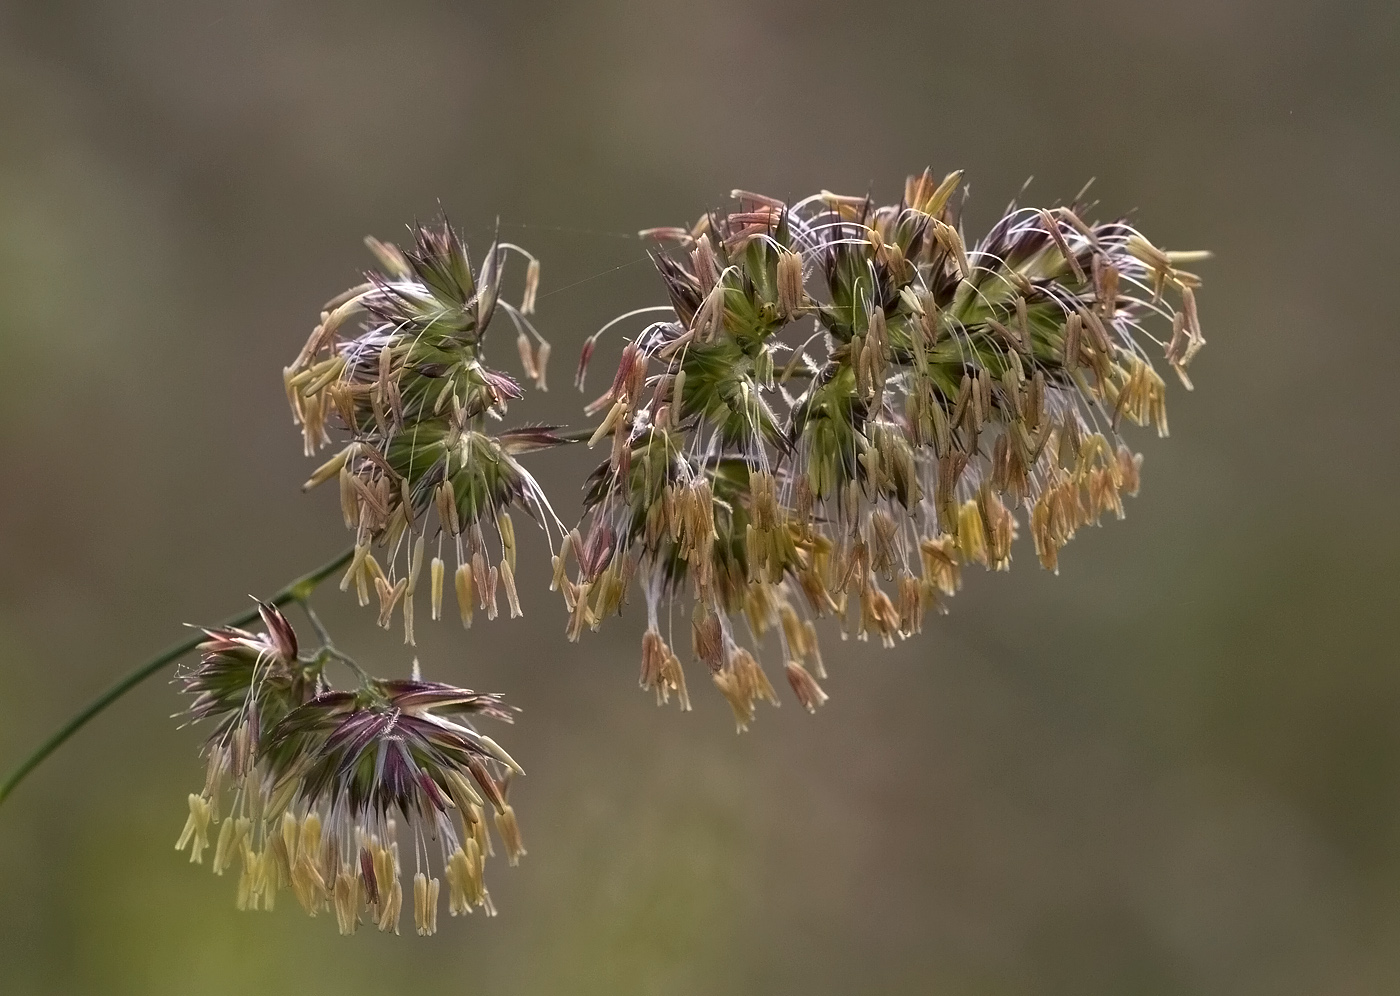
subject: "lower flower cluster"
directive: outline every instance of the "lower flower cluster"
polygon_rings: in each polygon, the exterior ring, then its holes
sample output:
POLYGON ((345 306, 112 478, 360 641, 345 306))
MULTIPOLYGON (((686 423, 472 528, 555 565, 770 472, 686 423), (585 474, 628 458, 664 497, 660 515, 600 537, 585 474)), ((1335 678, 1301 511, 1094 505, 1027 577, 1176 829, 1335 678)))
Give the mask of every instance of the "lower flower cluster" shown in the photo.
POLYGON ((514 714, 499 697, 420 679, 383 680, 362 674, 356 690, 331 689, 324 671, 329 662, 339 660, 359 672, 358 666, 327 643, 312 655, 300 655, 294 629, 274 606, 261 605, 265 633, 232 628, 208 631, 199 663, 178 679, 191 700, 187 717, 211 722, 204 789, 188 796, 189 815, 175 847, 201 865, 212 846, 211 867, 217 876, 238 869, 237 905, 241 909, 273 910, 279 892, 287 887, 307 913, 333 912, 341 934, 352 934, 362 922, 398 933, 405 896, 405 861, 411 859, 414 926, 420 935, 435 933, 444 879, 450 915, 495 910, 484 881, 485 861, 494 851, 486 820, 489 810, 510 865, 525 853, 514 810, 506 800, 510 781, 522 769, 494 740, 474 729, 472 717, 483 716, 510 722, 514 714))

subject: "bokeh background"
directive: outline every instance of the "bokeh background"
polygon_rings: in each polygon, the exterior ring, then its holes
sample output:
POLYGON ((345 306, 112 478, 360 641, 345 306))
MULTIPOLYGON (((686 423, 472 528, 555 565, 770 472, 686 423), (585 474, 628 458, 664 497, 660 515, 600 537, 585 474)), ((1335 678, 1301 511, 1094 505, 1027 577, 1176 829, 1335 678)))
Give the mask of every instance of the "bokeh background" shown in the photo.
MULTIPOLYGON (((1159 245, 1216 250, 1200 300, 1209 346, 1193 366, 1194 395, 1171 383, 1171 439, 1142 438, 1146 482, 1126 521, 1080 534, 1053 578, 1021 544, 1011 575, 972 574, 948 616, 893 652, 831 640, 832 702, 813 719, 790 703, 736 738, 726 704, 692 671, 696 712, 659 711, 636 687, 638 614, 569 646, 539 537, 524 538, 525 621, 422 627, 420 653, 429 675, 507 694, 525 713, 503 740, 530 772, 516 794, 530 857, 489 873, 501 917, 448 921, 438 938, 337 937, 331 919, 234 912, 231 883, 189 866, 171 848, 200 775, 195 731, 175 729, 175 691, 153 680, 85 730, 0 808, 0 990, 7 994, 630 993, 1351 994, 1400 992, 1400 670, 1394 643, 1400 538, 1396 525, 1396 164, 1400 159, 1400 7, 1337 2, 833 3, 327 3, 4 0, 0 18, 0 766, 8 766, 117 675, 179 636, 181 623, 216 621, 342 548, 334 494, 298 492, 307 471, 279 381, 326 298, 357 280, 366 232, 392 238, 442 206, 481 248, 494 225, 545 259, 539 325, 555 341, 554 391, 518 404, 514 416, 583 422, 567 375, 582 339, 614 313, 661 299, 632 231, 688 221, 738 186, 784 196, 824 188, 896 198, 907 171, 967 169, 969 232, 980 232, 1032 174, 1029 200, 1067 200, 1092 175, 1103 216, 1130 210, 1159 245)), ((345 645, 399 673, 410 657, 332 586, 318 600, 345 645)), ((589 453, 535 457, 541 479, 572 517, 589 453)))

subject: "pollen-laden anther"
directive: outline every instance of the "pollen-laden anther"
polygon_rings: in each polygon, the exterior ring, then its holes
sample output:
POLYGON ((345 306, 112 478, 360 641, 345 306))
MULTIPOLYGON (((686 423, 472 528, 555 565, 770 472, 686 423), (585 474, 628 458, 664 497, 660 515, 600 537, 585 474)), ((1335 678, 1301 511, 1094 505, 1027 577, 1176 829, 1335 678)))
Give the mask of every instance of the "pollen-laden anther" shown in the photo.
MULTIPOLYGON (((824 192, 792 203, 738 190, 733 211, 708 213, 693 227, 646 230, 670 303, 658 309, 673 312, 627 342, 611 386, 588 407, 603 416, 589 444, 609 451, 589 482, 584 521, 555 560, 555 586, 565 594, 571 640, 622 608, 634 579, 648 605, 640 684, 664 703, 683 690, 672 630, 690 623, 693 650, 745 729, 759 700, 778 701, 759 657, 764 643, 775 643, 793 695, 809 711, 827 700, 814 620, 835 616, 843 633, 889 645, 914 634, 957 588, 969 563, 1005 571, 1024 526, 1042 565, 1056 571, 1061 549, 1081 527, 1124 512, 1123 496, 1137 493, 1141 461, 1119 434, 1126 422, 1167 433, 1164 382, 1154 367, 1143 322, 1158 313, 1171 324, 1164 358, 1189 389, 1185 369, 1204 343, 1194 296, 1200 280, 1182 267, 1209 254, 1163 252, 1125 221, 1086 223, 1082 204, 1045 210, 1013 206, 977 244, 967 243, 957 218, 960 172, 938 180, 929 171, 910 177, 898 205, 824 192)), ((580 385, 599 338, 586 343, 577 378, 580 385)))

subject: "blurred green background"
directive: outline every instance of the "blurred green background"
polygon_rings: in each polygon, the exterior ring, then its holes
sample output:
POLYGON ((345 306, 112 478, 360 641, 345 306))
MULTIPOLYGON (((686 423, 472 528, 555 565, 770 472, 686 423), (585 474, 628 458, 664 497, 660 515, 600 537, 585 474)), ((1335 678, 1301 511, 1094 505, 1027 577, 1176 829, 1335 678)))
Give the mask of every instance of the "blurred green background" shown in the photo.
MULTIPOLYGON (((419 627, 428 675, 506 693, 525 713, 500 739, 531 773, 514 794, 530 853, 520 868, 488 871, 501 917, 448 921, 439 937, 336 936, 332 918, 234 912, 231 882, 191 867, 171 849, 201 774, 196 732, 174 728, 175 691, 156 679, 88 727, 0 808, 0 990, 7 994, 322 993, 1064 993, 1351 994, 1400 992, 1400 671, 1394 646, 1400 538, 1396 525, 1396 164, 1400 159, 1400 7, 1298 2, 778 4, 643 2, 586 4, 74 2, 0 4, 0 766, 6 767, 117 675, 179 636, 181 622, 213 622, 324 559, 345 544, 333 493, 299 494, 307 470, 279 381, 326 298, 358 279, 366 232, 392 239, 442 205, 481 249, 494 222, 545 260, 538 323, 555 343, 554 390, 516 405, 512 417, 584 421, 567 377, 583 338, 613 314, 663 298, 631 231, 690 220, 738 186, 784 196, 824 188, 896 199, 907 171, 967 169, 969 232, 980 233, 1031 174, 1030 201, 1069 198, 1092 175, 1103 216, 1129 210, 1160 246, 1215 249, 1200 302, 1209 346, 1193 366, 1194 395, 1170 383, 1171 439, 1140 437, 1145 488, 1124 521, 1080 534, 1054 577, 1039 570, 1023 537, 1011 575, 972 574, 948 616, 893 652, 829 641, 832 702, 814 718, 788 703, 736 738, 727 707, 692 667, 696 712, 659 711, 637 688, 638 612, 571 647, 538 535, 523 538, 525 621, 419 627)), ((410 658, 332 587, 318 601, 346 646, 400 674, 410 658)), ((591 453, 535 457, 531 464, 571 519, 591 453)))

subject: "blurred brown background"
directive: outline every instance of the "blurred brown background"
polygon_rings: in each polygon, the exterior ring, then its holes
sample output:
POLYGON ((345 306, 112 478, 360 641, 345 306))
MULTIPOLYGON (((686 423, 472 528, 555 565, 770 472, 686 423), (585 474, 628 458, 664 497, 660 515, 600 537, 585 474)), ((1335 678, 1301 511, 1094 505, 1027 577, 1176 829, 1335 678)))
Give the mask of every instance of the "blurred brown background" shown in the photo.
MULTIPOLYGON (((502 916, 448 922, 439 938, 336 937, 332 919, 234 912, 231 889, 171 850, 200 770, 196 732, 174 728, 175 692, 154 680, 86 729, 0 809, 0 990, 7 994, 322 993, 1065 993, 1350 994, 1400 992, 1400 679, 1393 634, 1397 613, 1395 244, 1400 14, 1394 4, 1276 2, 876 4, 611 3, 593 4, 38 2, 0 5, 0 767, 10 764, 118 674, 179 636, 179 623, 218 620, 343 546, 333 493, 299 494, 307 470, 279 380, 327 297, 357 280, 366 232, 392 238, 442 205, 481 249, 493 223, 545 259, 539 325, 555 341, 554 391, 519 403, 512 416, 583 421, 567 375, 582 339, 612 314, 662 299, 631 231, 689 220, 737 186, 788 196, 822 188, 896 198, 907 171, 965 167, 972 188, 968 230, 979 233, 1032 173, 1029 200, 1067 199, 1094 174, 1101 216, 1130 209, 1158 245, 1215 249, 1201 301, 1209 347, 1193 367, 1194 395, 1171 384, 1171 439, 1146 438, 1145 488, 1124 521, 1080 535, 1055 578, 1037 569, 1024 537, 1011 575, 972 575, 949 615, 894 652, 832 642, 832 702, 814 719, 790 703, 736 738, 725 703, 693 671, 696 712, 659 711, 636 689, 638 613, 570 647, 537 535, 525 538, 524 622, 426 626, 419 650, 429 675, 506 693, 526 712, 502 740, 531 773, 516 793, 530 857, 488 873, 502 916)), ((348 647, 401 673, 410 657, 332 587, 318 601, 348 647)), ((589 453, 533 459, 570 519, 589 453)))

